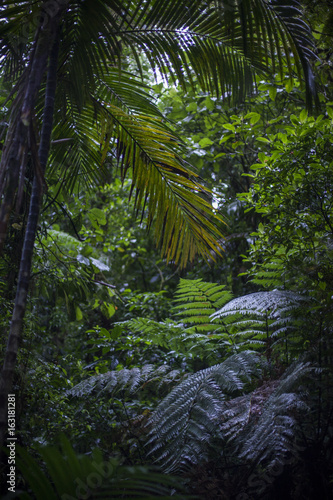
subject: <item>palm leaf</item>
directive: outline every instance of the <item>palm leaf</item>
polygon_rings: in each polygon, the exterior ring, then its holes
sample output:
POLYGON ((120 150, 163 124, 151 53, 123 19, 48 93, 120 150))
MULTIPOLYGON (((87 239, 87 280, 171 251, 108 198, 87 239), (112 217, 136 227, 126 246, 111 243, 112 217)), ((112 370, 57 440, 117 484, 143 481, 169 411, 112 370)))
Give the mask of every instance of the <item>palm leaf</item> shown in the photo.
MULTIPOLYGON (((154 71, 178 81, 185 86, 197 79, 203 89, 224 95, 232 90, 236 99, 240 99, 247 92, 252 92, 253 73, 279 69, 284 72, 283 63, 285 58, 289 74, 296 72, 300 78, 304 72, 309 97, 314 91, 312 74, 308 61, 312 54, 312 43, 309 30, 303 19, 296 0, 286 3, 282 0, 267 3, 263 0, 244 0, 240 2, 217 0, 213 3, 200 0, 183 0, 175 5, 174 0, 123 2, 116 0, 87 0, 83 2, 77 0, 69 3, 64 16, 62 71, 67 74, 66 81, 82 99, 90 86, 95 86, 95 77, 102 74, 110 62, 117 65, 124 47, 130 47, 141 71, 140 53, 144 52, 154 71), (83 87, 80 75, 85 75, 85 83, 83 87)), ((8 60, 19 59, 17 46, 32 37, 36 14, 42 2, 23 1, 18 5, 12 0, 6 0, 0 14, 5 21, 0 30, 1 39, 0 52, 8 60), (25 33, 24 38, 20 34, 23 25, 25 33)), ((24 48, 29 50, 29 44, 24 48)))
MULTIPOLYGON (((237 101, 253 90, 253 76, 278 64, 281 73, 284 69, 284 61, 291 75, 294 65, 299 78, 304 71, 308 95, 314 91, 308 62, 310 41, 307 26, 299 19, 300 13, 293 1, 288 8, 281 2, 268 4, 262 0, 245 0, 241 3, 220 1, 212 2, 183 0, 175 7, 174 0, 126 2, 115 0, 77 0, 64 5, 58 73, 57 124, 55 133, 60 139, 73 139, 65 155, 65 162, 60 158, 61 148, 53 156, 53 164, 71 166, 68 189, 73 189, 78 178, 98 180, 103 169, 109 147, 122 168, 123 176, 131 168, 137 210, 148 209, 148 227, 155 221, 155 238, 167 261, 179 262, 183 266, 199 252, 207 259, 211 258, 211 250, 219 256, 221 249, 219 244, 221 219, 212 208, 211 193, 203 186, 198 177, 182 158, 183 149, 178 139, 165 126, 155 106, 148 104, 148 99, 140 88, 132 94, 129 76, 121 72, 121 59, 125 46, 131 50, 142 74, 141 53, 145 55, 154 71, 183 85, 199 83, 202 89, 226 96, 232 94, 237 101), (104 138, 100 139, 95 125, 97 116, 101 121, 104 138), (118 84, 114 74, 116 64, 119 68, 118 84), (100 143, 101 152, 95 147, 100 143)), ((25 62, 33 54, 36 21, 46 23, 53 14, 49 3, 25 1, 19 3, 7 0, 0 9, 0 54, 6 61, 5 69, 7 77, 23 73, 25 62)), ((0 174, 1 180, 8 174, 3 160, 0 174)), ((41 116, 40 104, 36 113, 41 116)))
POLYGON ((146 86, 126 75, 119 82, 119 75, 114 72, 109 74, 105 85, 101 85, 82 111, 76 107, 67 105, 67 120, 58 124, 53 132, 56 145, 51 154, 51 176, 67 178, 67 190, 73 190, 77 179, 88 184, 101 178, 105 172, 108 151, 120 166, 123 179, 130 172, 137 211, 141 208, 142 218, 147 208, 148 228, 154 223, 155 239, 167 261, 173 260, 183 266, 199 252, 207 259, 211 258, 211 250, 221 255, 221 246, 217 242, 221 237, 220 228, 223 221, 219 214, 213 210, 211 200, 212 194, 201 182, 198 176, 182 158, 184 147, 179 140, 162 121, 160 113, 149 97, 146 86), (67 142, 60 143, 62 138, 67 138, 67 142), (103 165, 98 171, 96 165, 103 165), (96 120, 100 125, 100 129, 96 124, 96 120))

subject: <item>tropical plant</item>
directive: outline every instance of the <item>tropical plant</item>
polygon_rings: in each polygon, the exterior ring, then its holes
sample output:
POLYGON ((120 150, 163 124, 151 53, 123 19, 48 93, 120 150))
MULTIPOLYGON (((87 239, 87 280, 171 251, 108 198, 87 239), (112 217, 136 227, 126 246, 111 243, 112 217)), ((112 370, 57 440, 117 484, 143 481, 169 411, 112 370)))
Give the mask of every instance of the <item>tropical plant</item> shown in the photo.
POLYGON ((128 2, 125 6, 117 1, 72 2, 68 0, 26 1, 18 3, 11 0, 3 4, 0 12, 2 21, 0 50, 4 78, 12 82, 13 91, 9 93, 10 107, 6 137, 1 159, 0 249, 4 246, 8 225, 14 204, 19 214, 30 197, 15 303, 1 380, 1 433, 5 426, 5 400, 12 383, 27 298, 33 250, 43 196, 47 162, 52 159, 51 176, 62 175, 60 187, 75 188, 79 172, 94 178, 96 164, 105 168, 108 152, 120 165, 124 177, 131 169, 137 207, 148 207, 150 225, 154 218, 156 239, 167 259, 184 263, 198 250, 208 257, 210 249, 221 252, 218 243, 220 219, 207 198, 209 193, 198 180, 197 176, 181 157, 182 145, 161 120, 160 114, 150 100, 145 87, 120 69, 123 47, 129 47, 141 71, 140 52, 144 52, 155 73, 159 71, 184 85, 196 78, 203 89, 229 94, 233 89, 235 98, 240 98, 253 89, 251 74, 271 66, 283 70, 282 59, 286 59, 291 75, 294 61, 298 74, 304 73, 309 100, 314 93, 312 75, 307 58, 310 54, 307 26, 299 19, 300 11, 293 5, 287 10, 278 3, 269 5, 257 0, 242 5, 183 0, 175 10, 173 2, 128 2), (31 196, 25 182, 27 175, 33 178, 31 196), (54 150, 49 154, 52 134, 54 150), (69 176, 65 175, 69 165, 73 166, 69 176), (97 121, 100 127, 91 127, 97 121))
MULTIPOLYGON (((238 391, 246 390, 246 383, 254 376, 259 376, 258 356, 251 352, 244 352, 230 357, 221 364, 198 372, 188 377, 174 389, 170 393, 157 408, 150 419, 151 435, 149 443, 151 447, 150 453, 163 463, 164 470, 184 470, 198 463, 204 456, 207 460, 214 445, 214 440, 219 439, 235 446, 233 453, 238 457, 250 459, 257 465, 264 461, 267 468, 285 455, 292 445, 294 434, 291 429, 297 424, 292 412, 296 409, 306 409, 306 405, 302 402, 302 397, 293 391, 302 378, 311 370, 309 364, 300 363, 290 368, 279 382, 271 382, 271 388, 265 393, 258 389, 253 392, 247 390, 247 396, 237 396, 238 391)), ((218 449, 224 448, 221 444, 218 449)))
POLYGON ((299 115, 291 114, 289 123, 284 126, 285 131, 274 134, 267 134, 268 151, 259 153, 257 163, 252 166, 253 183, 250 192, 239 195, 246 203, 249 211, 255 211, 263 217, 256 232, 252 234, 254 241, 251 247, 247 261, 251 263, 250 273, 254 283, 267 289, 276 288, 299 292, 313 300, 307 309, 306 317, 302 313, 303 323, 299 346, 302 350, 302 341, 306 342, 320 365, 330 366, 331 362, 332 309, 330 292, 332 280, 332 159, 331 148, 333 112, 329 103, 326 107, 326 114, 319 115, 316 119, 308 116, 304 109, 299 115))
POLYGON ((164 465, 166 471, 186 469, 190 464, 196 464, 199 457, 207 456, 207 444, 212 437, 216 436, 219 421, 225 401, 243 389, 245 382, 249 380, 251 375, 258 374, 258 358, 253 352, 245 352, 240 354, 231 356, 221 364, 202 370, 189 376, 174 389, 170 393, 160 404, 155 411, 150 422, 152 429, 149 443, 151 447, 150 453, 154 454, 164 465))
POLYGON ((173 369, 167 365, 163 365, 157 368, 152 365, 145 365, 140 368, 124 369, 117 371, 110 371, 90 377, 76 385, 67 391, 67 395, 75 397, 90 396, 93 392, 98 398, 103 392, 115 395, 120 392, 123 394, 134 394, 146 387, 150 384, 154 384, 154 390, 162 389, 164 384, 170 385, 180 380, 181 374, 180 370, 173 369))
POLYGON ((330 195, 332 155, 330 150, 333 112, 329 104, 326 108, 326 116, 321 115, 316 119, 309 117, 304 109, 298 116, 291 114, 289 123, 284 126, 284 131, 277 134, 267 134, 267 140, 270 146, 269 151, 258 155, 257 163, 252 165, 253 175, 253 183, 250 192, 239 195, 248 205, 248 210, 254 210, 262 215, 262 222, 258 227, 249 257, 252 262, 252 271, 255 275, 259 264, 261 272, 265 272, 266 264, 280 272, 280 277, 272 275, 272 281, 263 281, 270 276, 258 273, 255 278, 256 283, 268 287, 274 286, 297 287, 322 297, 330 283, 331 276, 332 202, 330 195))
POLYGON ((173 301, 171 312, 173 319, 168 319, 159 322, 145 317, 134 318, 125 322, 119 323, 119 327, 128 330, 141 338, 142 342, 148 341, 174 353, 182 358, 190 366, 192 361, 197 365, 198 359, 203 360, 206 365, 218 362, 232 346, 231 340, 223 326, 212 324, 209 317, 231 298, 231 294, 226 290, 224 286, 213 283, 204 282, 200 279, 194 280, 180 279, 173 301))
POLYGON ((39 452, 43 459, 46 467, 46 472, 26 450, 19 448, 17 462, 20 470, 24 475, 24 480, 11 498, 33 499, 41 500, 47 498, 51 500, 59 499, 68 500, 79 498, 105 499, 110 498, 126 498, 130 499, 139 498, 152 499, 159 498, 164 499, 172 497, 176 499, 193 498, 185 493, 185 488, 180 484, 179 479, 161 473, 155 468, 141 467, 130 467, 122 466, 114 459, 104 460, 101 452, 97 449, 93 450, 90 456, 78 455, 73 448, 66 436, 61 436, 60 446, 40 447, 39 452))
MULTIPOLYGON (((332 390, 330 374, 318 369, 316 380, 308 376, 316 373, 309 363, 301 359, 295 362, 283 373, 284 367, 278 362, 297 358, 305 339, 302 323, 294 314, 300 309, 301 317, 306 315, 311 302, 295 292, 277 291, 256 293, 224 303, 229 298, 223 287, 198 281, 182 280, 177 294, 176 313, 180 313, 179 324, 169 329, 169 335, 178 330, 204 327, 201 335, 211 335, 208 312, 223 305, 212 317, 211 328, 227 328, 238 353, 228 357, 231 351, 225 350, 223 362, 195 373, 186 373, 194 367, 187 364, 180 370, 165 364, 159 367, 146 364, 128 369, 119 365, 111 371, 99 360, 101 371, 94 374, 93 365, 86 366, 80 374, 81 379, 85 372, 92 374, 66 391, 60 389, 54 403, 64 414, 62 421, 58 416, 58 431, 70 422, 76 442, 85 451, 103 435, 103 449, 119 456, 119 447, 125 463, 150 463, 154 458, 169 471, 194 475, 202 467, 201 480, 214 462, 212 484, 219 484, 228 478, 225 486, 220 489, 227 496, 228 487, 239 493, 239 498, 266 498, 288 469, 293 472, 289 483, 294 485, 298 477, 305 474, 308 453, 316 460, 322 460, 326 467, 330 467, 329 453, 332 411, 330 402, 332 390), (267 349, 259 344, 257 352, 245 351, 246 345, 251 346, 252 335, 257 336, 257 326, 262 318, 269 320, 268 341, 281 338, 283 343, 276 341, 272 350, 277 357, 261 356, 267 349), (285 328, 289 329, 288 344, 296 338, 298 344, 287 360, 284 355, 285 339, 285 328), (244 320, 249 337, 243 334, 244 320)), ((100 328, 99 336, 91 341, 94 349, 103 349, 105 359, 124 333, 123 326, 118 324, 109 332, 100 328)), ((145 334, 135 333, 142 345, 158 338, 158 322, 154 322, 155 333, 149 332, 149 322, 141 321, 145 334)), ((330 490, 327 481, 328 473, 323 472, 323 489, 330 490)), ((315 477, 310 474, 307 479, 310 489, 314 487, 315 477)), ((133 350, 134 340, 129 341, 123 348, 133 350)), ((171 342, 162 327, 165 345, 171 342)), ((199 477, 191 481, 193 486, 200 482, 199 477)), ((186 351, 180 342, 174 347, 186 351)), ((141 349, 141 359, 146 359, 145 351, 141 349)), ((39 439, 45 439, 45 431, 39 439)))
POLYGON ((136 339, 157 345, 182 357, 188 368, 194 364, 196 370, 204 367, 197 364, 200 358, 207 366, 221 361, 231 354, 250 347, 264 354, 270 362, 273 357, 288 364, 303 351, 303 342, 307 339, 304 328, 306 311, 316 306, 316 302, 310 297, 300 293, 283 290, 257 292, 232 299, 232 295, 223 286, 198 280, 189 280, 181 279, 173 299, 172 318, 158 322, 146 317, 137 317, 117 324, 116 331, 130 332, 136 339))
POLYGON ((293 357, 299 348, 298 354, 303 351, 301 347, 305 339, 300 333, 302 322, 298 321, 297 314, 302 310, 301 318, 306 306, 310 307, 311 299, 295 292, 280 290, 274 290, 269 292, 258 292, 233 299, 210 317, 214 321, 223 319, 235 339, 234 341, 237 348, 247 348, 250 344, 252 348, 263 349, 269 362, 274 354, 281 361, 283 356, 288 364, 289 362, 290 350, 293 357))

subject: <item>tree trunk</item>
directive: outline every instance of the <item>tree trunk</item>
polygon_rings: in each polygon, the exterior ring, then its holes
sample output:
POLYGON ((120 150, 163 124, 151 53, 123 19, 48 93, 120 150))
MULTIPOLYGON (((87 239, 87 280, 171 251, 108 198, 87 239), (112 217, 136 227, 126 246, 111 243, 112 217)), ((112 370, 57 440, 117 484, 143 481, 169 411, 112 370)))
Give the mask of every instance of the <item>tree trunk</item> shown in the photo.
MULTIPOLYGON (((53 124, 54 104, 56 88, 56 77, 59 45, 60 39, 60 17, 56 16, 50 24, 46 38, 41 36, 39 40, 43 48, 42 61, 38 61, 36 65, 40 85, 42 78, 43 66, 46 66, 47 58, 50 51, 47 79, 44 111, 40 145, 36 162, 27 225, 21 259, 15 302, 3 367, 0 380, 0 449, 2 446, 6 431, 7 413, 7 400, 12 388, 16 362, 23 322, 27 301, 28 292, 34 245, 42 199, 43 184, 42 180, 48 159, 52 128, 53 124)), ((34 89, 33 95, 27 91, 28 96, 25 100, 22 110, 21 122, 27 119, 30 123, 29 115, 32 114, 36 97, 36 85, 33 85, 34 89)), ((27 131, 24 136, 21 141, 27 141, 27 131)), ((17 130, 23 127, 18 123, 17 130)), ((33 67, 30 74, 34 74, 33 67)))

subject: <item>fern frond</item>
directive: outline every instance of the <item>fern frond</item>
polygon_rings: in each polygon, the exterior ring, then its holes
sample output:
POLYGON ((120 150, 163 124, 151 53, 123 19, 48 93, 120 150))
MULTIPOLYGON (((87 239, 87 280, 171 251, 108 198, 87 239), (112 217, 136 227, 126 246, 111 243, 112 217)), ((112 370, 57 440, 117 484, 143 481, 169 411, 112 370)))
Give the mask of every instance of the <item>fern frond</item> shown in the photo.
POLYGON ((237 435, 236 440, 239 446, 239 450, 240 457, 253 461, 258 464, 262 463, 268 468, 273 467, 276 462, 283 463, 287 456, 288 452, 294 452, 296 447, 297 433, 297 418, 301 412, 307 411, 307 407, 300 391, 300 385, 302 380, 307 377, 313 371, 313 367, 308 363, 299 362, 289 367, 279 382, 274 383, 275 387, 273 391, 262 406, 259 412, 257 411, 253 416, 249 415, 250 422, 248 427, 244 432, 237 435))
MULTIPOLYGON (((295 292, 275 290, 268 292, 259 292, 236 298, 232 300, 222 308, 211 316, 212 321, 222 321, 230 328, 240 348, 248 343, 260 345, 266 339, 269 344, 270 348, 272 347, 271 338, 279 339, 283 334, 285 342, 288 336, 289 337, 296 333, 299 326, 297 322, 296 313, 300 311, 302 304, 310 299, 295 292), (237 341, 241 338, 241 342, 237 341)), ((270 356, 270 351, 268 350, 266 355, 270 356)))
POLYGON ((193 356, 213 358, 213 363, 220 360, 218 352, 221 348, 230 348, 230 340, 225 330, 221 325, 213 324, 210 320, 210 315, 231 298, 231 293, 225 290, 223 285, 219 285, 214 283, 204 282, 200 279, 196 280, 181 279, 173 301, 175 305, 172 309, 175 320, 167 320, 163 322, 157 322, 143 318, 135 318, 122 324, 138 334, 143 338, 169 350, 173 350, 186 356, 193 356))
POLYGON ((181 378, 182 374, 181 370, 176 370, 166 365, 163 365, 157 368, 153 365, 145 365, 141 368, 123 369, 119 371, 110 371, 105 373, 92 376, 65 392, 67 396, 80 397, 86 397, 95 394, 108 393, 114 395, 120 392, 132 395, 150 383, 154 383, 159 389, 166 385, 173 384, 181 378))
POLYGON ((155 455, 158 461, 162 461, 167 471, 185 469, 191 464, 195 464, 205 456, 209 441, 216 433, 219 419, 226 400, 232 395, 237 394, 244 386, 244 378, 249 379, 253 374, 258 372, 258 357, 253 352, 245 352, 232 356, 222 363, 198 372, 189 376, 174 389, 170 393, 157 408, 150 421, 151 428, 150 437, 151 453, 155 455))
MULTIPOLYGON (((209 323, 209 318, 217 309, 230 300, 232 294, 228 291, 224 290, 225 286, 214 283, 205 282, 200 279, 192 280, 180 279, 175 296, 174 303, 177 304, 173 307, 172 311, 176 318, 180 317, 183 324, 187 327, 195 326, 198 332, 202 331, 200 327, 201 323, 206 328, 209 323)), ((210 328, 213 332, 214 327, 210 328)))
POLYGON ((299 307, 301 303, 308 299, 295 292, 275 290, 268 292, 258 292, 236 298, 231 301, 225 306, 214 314, 212 315, 212 319, 220 318, 234 313, 245 314, 258 314, 260 317, 267 313, 269 318, 272 319, 280 317, 284 312, 293 310, 299 307))
POLYGON ((284 283, 285 268, 281 262, 267 262, 263 265, 261 265, 259 269, 256 269, 255 274, 251 278, 251 282, 260 286, 260 287, 272 290, 278 288, 283 287, 284 283))

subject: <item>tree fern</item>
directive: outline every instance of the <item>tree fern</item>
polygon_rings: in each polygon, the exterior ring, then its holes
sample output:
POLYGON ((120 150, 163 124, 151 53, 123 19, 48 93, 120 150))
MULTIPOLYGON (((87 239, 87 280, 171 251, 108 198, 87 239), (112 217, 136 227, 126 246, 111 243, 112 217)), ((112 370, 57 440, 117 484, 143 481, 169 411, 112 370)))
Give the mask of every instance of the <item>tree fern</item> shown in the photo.
POLYGON ((258 372, 258 358, 253 352, 244 352, 230 357, 221 364, 206 369, 189 376, 174 389, 170 393, 157 408, 150 422, 152 429, 149 443, 151 447, 150 453, 154 455, 158 461, 163 462, 163 466, 168 471, 185 469, 201 460, 206 456, 210 439, 217 433, 218 425, 226 400, 238 393, 244 388, 244 381, 254 374, 258 372))
POLYGON ((230 292, 224 290, 224 286, 213 283, 204 282, 200 279, 196 280, 181 279, 176 292, 172 311, 174 320, 167 319, 163 323, 144 318, 135 318, 121 324, 143 337, 142 338, 165 348, 182 354, 186 357, 192 357, 197 356, 201 358, 207 357, 213 362, 218 360, 217 353, 230 348, 231 340, 223 326, 213 324, 210 320, 211 314, 228 301, 232 296, 230 292))
POLYGON ((223 319, 229 327, 237 340, 237 346, 247 348, 249 344, 253 345, 262 346, 267 349, 267 356, 270 357, 270 351, 274 344, 287 341, 289 334, 297 330, 297 321, 295 315, 300 309, 303 304, 310 299, 294 292, 274 290, 269 292, 258 292, 233 299, 210 317, 214 321, 223 319))
POLYGON ((248 394, 237 396, 245 387, 242 375, 252 376, 258 373, 258 360, 253 353, 244 352, 230 358, 222 364, 199 372, 189 377, 178 386, 163 400, 154 413, 150 421, 150 453, 155 455, 157 461, 162 463, 166 471, 183 471, 194 466, 208 457, 213 448, 214 440, 218 439, 220 443, 219 450, 227 446, 228 452, 235 460, 244 464, 244 460, 253 467, 262 466, 268 471, 278 464, 286 463, 292 457, 297 459, 299 450, 298 439, 300 430, 299 419, 308 410, 300 383, 314 369, 307 363, 299 363, 292 366, 280 380, 269 382, 248 394))
POLYGON ((294 363, 286 372, 275 389, 262 407, 259 416, 258 413, 244 434, 239 434, 237 440, 240 446, 240 457, 248 459, 257 464, 264 463, 267 468, 272 468, 277 462, 286 460, 288 452, 296 448, 297 430, 297 418, 300 412, 304 412, 308 409, 300 391, 300 387, 301 380, 313 370, 309 363, 294 363))

